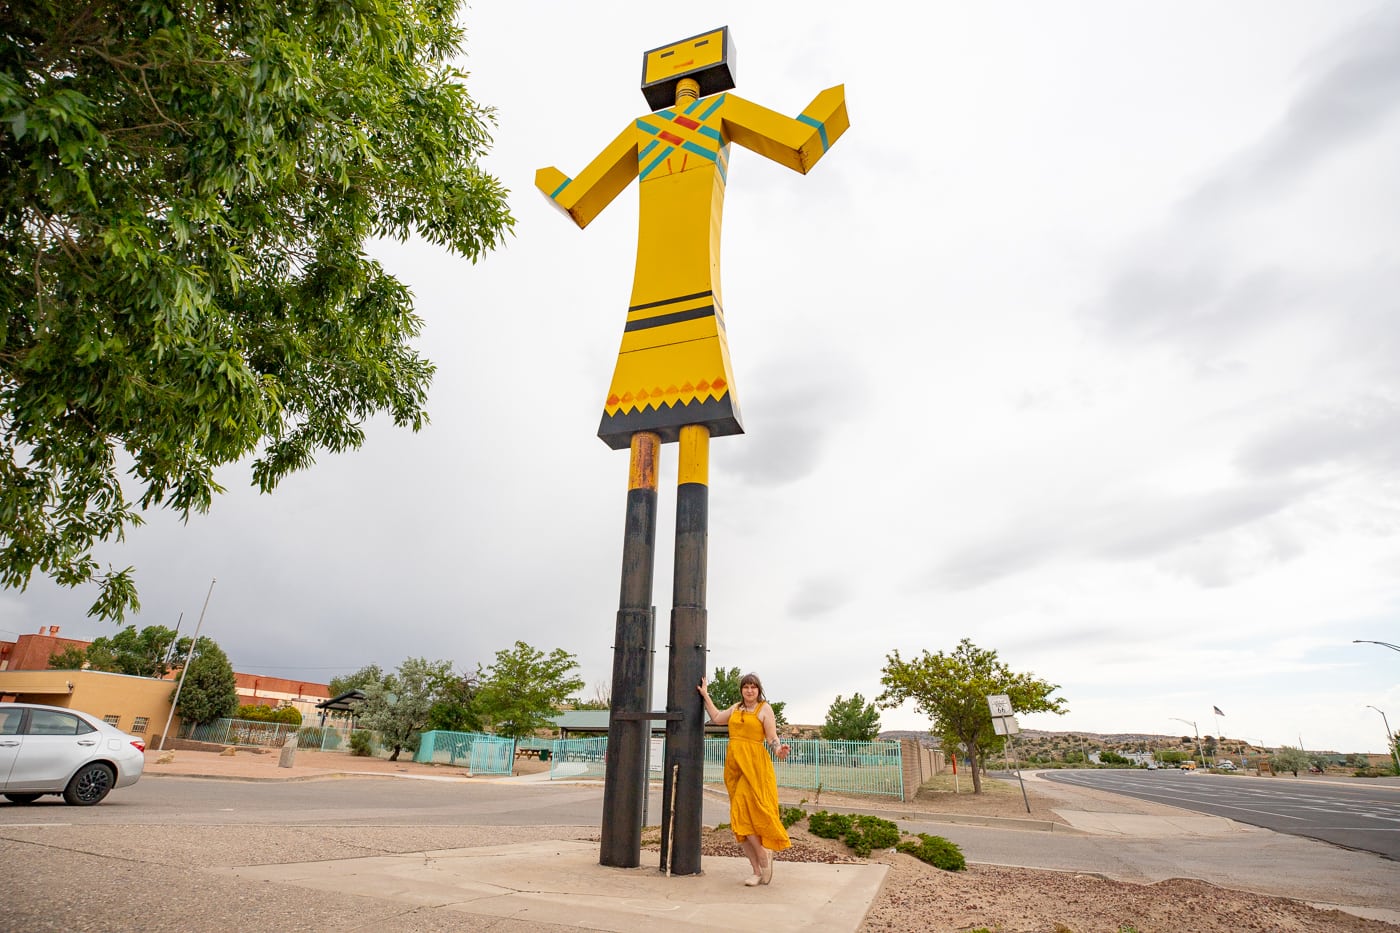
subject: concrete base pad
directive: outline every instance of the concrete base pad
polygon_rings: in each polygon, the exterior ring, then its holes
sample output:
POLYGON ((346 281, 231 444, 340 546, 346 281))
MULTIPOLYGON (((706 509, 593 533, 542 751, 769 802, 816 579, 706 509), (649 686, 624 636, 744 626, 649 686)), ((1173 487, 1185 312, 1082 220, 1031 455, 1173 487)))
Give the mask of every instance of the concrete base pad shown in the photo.
POLYGON ((619 869, 599 865, 597 843, 562 841, 434 851, 400 855, 235 868, 226 871, 241 879, 291 885, 533 924, 554 924, 593 930, 622 931, 748 930, 775 933, 801 930, 856 931, 885 881, 886 866, 875 864, 829 864, 776 861, 772 885, 749 887, 741 883, 751 873, 745 859, 706 857, 701 875, 668 877, 658 870, 659 854, 643 850, 639 869, 619 869))

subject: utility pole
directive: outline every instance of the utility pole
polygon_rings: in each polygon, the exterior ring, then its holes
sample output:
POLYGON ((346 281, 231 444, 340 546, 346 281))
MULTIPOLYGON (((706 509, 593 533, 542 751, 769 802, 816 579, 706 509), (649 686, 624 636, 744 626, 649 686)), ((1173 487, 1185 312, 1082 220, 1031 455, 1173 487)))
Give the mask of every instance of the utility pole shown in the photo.
POLYGON ((191 645, 174 695, 171 700, 171 706, 167 721, 162 733, 158 751, 163 751, 165 742, 167 737, 182 687, 189 668, 192 657, 196 647, 202 623, 216 579, 211 579, 211 583, 202 608, 191 645))

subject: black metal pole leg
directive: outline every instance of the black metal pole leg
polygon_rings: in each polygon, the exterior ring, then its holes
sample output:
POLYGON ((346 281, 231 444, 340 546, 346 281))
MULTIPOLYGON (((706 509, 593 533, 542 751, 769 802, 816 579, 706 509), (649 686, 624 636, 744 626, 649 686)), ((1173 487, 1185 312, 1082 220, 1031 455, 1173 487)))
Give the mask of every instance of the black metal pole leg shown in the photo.
POLYGON ((661 439, 656 433, 640 432, 632 436, 620 602, 617 616, 600 853, 601 865, 630 868, 640 866, 641 836, 648 783, 646 756, 650 727, 649 717, 654 617, 652 597, 657 505, 657 472, 661 439))

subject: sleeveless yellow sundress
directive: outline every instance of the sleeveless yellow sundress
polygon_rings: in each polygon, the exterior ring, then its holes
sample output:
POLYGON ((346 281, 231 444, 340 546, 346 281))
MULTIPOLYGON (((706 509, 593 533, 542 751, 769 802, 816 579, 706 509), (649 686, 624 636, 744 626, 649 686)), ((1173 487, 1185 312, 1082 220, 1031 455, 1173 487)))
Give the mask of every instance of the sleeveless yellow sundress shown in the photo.
POLYGON ((729 739, 724 772, 724 778, 730 801, 732 831, 739 842, 749 835, 757 835, 766 849, 773 851, 785 850, 791 846, 790 839, 780 819, 776 777, 770 753, 764 743, 764 727, 758 716, 764 704, 760 704, 754 712, 748 714, 736 706, 728 722, 729 739))

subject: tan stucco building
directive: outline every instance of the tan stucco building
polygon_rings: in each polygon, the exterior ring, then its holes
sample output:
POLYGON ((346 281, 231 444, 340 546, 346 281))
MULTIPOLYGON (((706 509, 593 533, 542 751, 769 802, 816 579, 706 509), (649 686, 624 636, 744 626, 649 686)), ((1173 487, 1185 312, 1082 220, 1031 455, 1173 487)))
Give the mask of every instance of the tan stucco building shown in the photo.
MULTIPOLYGON (((100 717, 124 731, 145 738, 149 746, 157 743, 171 715, 171 697, 175 687, 174 681, 87 670, 18 670, 0 672, 0 701, 27 702, 73 709, 100 717)), ((177 714, 171 721, 171 736, 178 734, 180 719, 177 714)))

